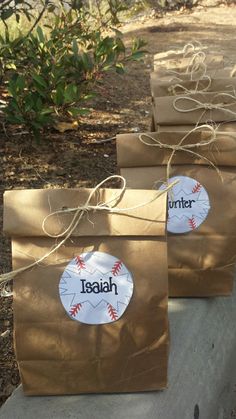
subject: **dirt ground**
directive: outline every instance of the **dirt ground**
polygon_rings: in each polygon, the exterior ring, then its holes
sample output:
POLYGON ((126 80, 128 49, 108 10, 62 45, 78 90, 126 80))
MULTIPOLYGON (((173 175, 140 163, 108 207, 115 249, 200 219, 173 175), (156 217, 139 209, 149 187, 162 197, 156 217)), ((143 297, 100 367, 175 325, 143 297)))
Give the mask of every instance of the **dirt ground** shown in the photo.
MULTIPOLYGON (((98 182, 111 174, 116 173, 116 156, 115 141, 103 144, 94 144, 93 139, 103 139, 115 136, 118 133, 134 131, 147 131, 150 126, 150 109, 151 101, 149 83, 149 75, 152 68, 153 54, 175 48, 181 48, 186 42, 198 40, 209 47, 209 51, 224 54, 227 65, 236 63, 235 40, 236 18, 236 6, 210 8, 198 7, 190 12, 176 12, 167 14, 164 18, 152 17, 154 18, 141 17, 124 26, 125 39, 129 42, 132 37, 143 37, 147 42, 147 48, 149 52, 146 56, 143 63, 131 63, 125 76, 111 75, 105 80, 100 88, 101 97, 96 99, 93 104, 94 111, 80 122, 78 130, 61 134, 55 131, 48 132, 39 145, 35 144, 20 127, 13 129, 0 124, 1 135, 0 148, 1 161, 0 172, 0 231, 2 231, 2 194, 6 189, 74 187, 85 186, 90 187, 95 186, 98 182)), ((12 343, 13 335, 12 297, 0 298, 0 405, 4 402, 20 381, 12 343)), ((2 235, 0 239, 0 266, 1 272, 6 272, 11 269, 10 240, 2 235)), ((236 418, 235 411, 230 418, 236 418)))

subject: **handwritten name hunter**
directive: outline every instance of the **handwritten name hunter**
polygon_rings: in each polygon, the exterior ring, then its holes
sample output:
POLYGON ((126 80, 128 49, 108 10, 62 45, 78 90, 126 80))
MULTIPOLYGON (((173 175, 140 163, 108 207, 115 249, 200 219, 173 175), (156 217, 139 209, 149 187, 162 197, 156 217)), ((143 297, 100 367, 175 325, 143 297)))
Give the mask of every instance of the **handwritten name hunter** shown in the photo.
POLYGON ((103 282, 100 278, 100 282, 96 281, 92 282, 87 281, 84 279, 80 279, 81 283, 81 288, 83 289, 79 292, 81 293, 93 293, 97 294, 102 293, 109 293, 114 292, 116 296, 117 294, 118 296, 117 286, 118 285, 113 282, 112 281, 112 277, 109 277, 109 281, 105 281, 103 282))
POLYGON ((171 209, 176 208, 180 209, 185 208, 192 208, 193 203, 197 202, 193 199, 185 200, 182 196, 181 199, 175 201, 169 200, 168 203, 168 208, 171 209))

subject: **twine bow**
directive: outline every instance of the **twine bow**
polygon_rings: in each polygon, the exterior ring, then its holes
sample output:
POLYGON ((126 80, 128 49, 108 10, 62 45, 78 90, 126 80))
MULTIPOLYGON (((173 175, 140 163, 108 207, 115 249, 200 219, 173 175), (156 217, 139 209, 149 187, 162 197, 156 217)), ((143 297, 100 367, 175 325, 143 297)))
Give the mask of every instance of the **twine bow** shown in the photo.
POLYGON ((217 141, 216 130, 211 126, 207 124, 195 127, 184 135, 178 144, 167 144, 163 143, 158 139, 149 134, 139 134, 139 140, 144 144, 151 147, 158 147, 161 149, 168 149, 172 151, 167 163, 167 183, 170 177, 171 163, 175 155, 176 151, 184 151, 193 155, 205 161, 215 169, 222 181, 222 177, 220 171, 214 163, 206 157, 192 150, 198 148, 205 146, 209 146, 217 141), (211 137, 207 140, 201 141, 198 143, 194 143, 186 144, 182 145, 187 138, 193 133, 199 130, 204 130, 202 129, 206 129, 210 131, 211 137), (152 141, 146 141, 145 138, 152 141))
POLYGON ((219 93, 214 96, 211 103, 203 102, 197 99, 191 97, 185 96, 179 96, 173 100, 173 106, 175 110, 181 113, 189 113, 194 112, 198 110, 204 110, 200 117, 197 123, 201 120, 204 115, 206 111, 215 110, 219 110, 229 114, 236 117, 236 112, 228 108, 232 106, 236 106, 236 96, 229 93, 219 93), (185 103, 190 106, 186 108, 178 105, 179 102, 185 103), (234 99, 232 102, 225 103, 224 98, 234 99), (215 103, 214 102, 216 99, 219 100, 221 97, 223 101, 215 103))
POLYGON ((103 211, 111 213, 123 213, 138 209, 153 202, 173 187, 178 181, 173 182, 164 189, 157 191, 156 196, 151 200, 142 202, 135 206, 128 208, 117 208, 117 204, 126 189, 126 181, 122 176, 116 175, 112 175, 107 178, 94 187, 90 193, 84 205, 74 208, 70 208, 53 212, 46 216, 41 227, 46 235, 52 238, 58 238, 63 237, 61 241, 53 246, 50 251, 34 262, 21 268, 0 275, 0 285, 1 287, 5 286, 8 282, 19 274, 38 265, 58 250, 72 235, 75 230, 79 225, 84 215, 90 212, 103 211), (106 202, 100 203, 96 205, 91 205, 91 201, 94 196, 100 187, 112 179, 118 179, 122 181, 122 185, 121 189, 117 189, 117 192, 114 197, 106 202), (73 217, 71 221, 64 231, 58 234, 51 234, 47 231, 46 224, 50 217, 63 215, 66 214, 74 213, 73 217))

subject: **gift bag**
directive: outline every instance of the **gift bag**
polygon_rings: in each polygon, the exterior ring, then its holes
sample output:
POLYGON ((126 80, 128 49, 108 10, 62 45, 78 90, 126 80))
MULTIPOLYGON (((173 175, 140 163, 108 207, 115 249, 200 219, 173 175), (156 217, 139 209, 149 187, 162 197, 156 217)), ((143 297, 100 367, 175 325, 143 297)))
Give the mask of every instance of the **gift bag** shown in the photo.
MULTIPOLYGON (((226 125, 223 129, 228 132, 217 132, 217 142, 199 148, 200 143, 209 141, 209 132, 197 131, 190 134, 183 144, 198 144, 195 148, 190 149, 194 154, 185 150, 176 151, 171 164, 171 170, 170 181, 178 179, 178 183, 168 195, 168 218, 167 223, 168 245, 169 291, 170 296, 198 297, 209 296, 229 295, 232 291, 236 256, 236 228, 234 203, 236 199, 236 131, 229 131, 226 125)), ((140 137, 151 146, 141 143, 139 134, 122 134, 117 136, 117 157, 121 175, 126 178, 128 187, 133 188, 161 188, 166 179, 167 173, 167 165, 173 148, 164 145, 178 145, 188 131, 173 131, 169 126, 169 131, 150 134, 160 145, 155 147, 156 142, 147 137, 140 137)))
POLYGON ((234 78, 235 74, 232 67, 226 67, 222 69, 216 68, 212 68, 208 69, 203 66, 198 68, 192 69, 192 71, 184 72, 178 72, 171 70, 167 70, 161 67, 153 72, 156 78, 170 81, 170 83, 177 81, 178 82, 185 82, 198 81, 207 76, 212 79, 216 78, 217 79, 234 78))
POLYGON ((155 124, 160 125, 193 125, 205 123, 209 121, 220 122, 229 122, 236 119, 236 98, 235 94, 230 94, 227 92, 210 92, 208 93, 200 93, 184 95, 159 97, 154 98, 153 103, 153 112, 155 124))
POLYGON ((178 56, 174 58, 163 59, 158 59, 158 55, 154 55, 154 71, 157 71, 161 69, 170 70, 177 70, 184 73, 188 69, 194 66, 199 66, 202 64, 206 65, 208 69, 223 69, 224 65, 224 59, 223 55, 219 55, 207 54, 199 52, 189 57, 178 56))
POLYGON ((197 80, 179 80, 175 77, 169 77, 161 78, 157 76, 155 72, 152 72, 150 76, 151 93, 153 97, 157 97, 172 96, 186 94, 192 94, 205 91, 206 92, 217 92, 221 93, 223 92, 232 93, 235 88, 236 90, 236 77, 231 77, 217 78, 213 76, 203 76, 197 80))
MULTIPOLYGON (((126 190, 118 200, 116 206, 121 212, 94 211, 85 210, 82 220, 63 245, 58 246, 68 233, 68 227, 73 222, 74 210, 67 209, 84 206, 91 189, 56 190, 41 190, 6 191, 4 198, 4 230, 12 239, 13 268, 18 269, 37 261, 47 253, 46 259, 18 275, 14 281, 14 323, 15 348, 24 392, 28 395, 60 395, 64 394, 130 392, 164 389, 167 384, 168 334, 167 305, 167 257, 165 223, 166 217, 166 193, 156 199, 157 191, 145 191, 145 200, 143 191, 126 190)), ((95 206, 113 201, 119 190, 99 189, 89 204, 95 206)))

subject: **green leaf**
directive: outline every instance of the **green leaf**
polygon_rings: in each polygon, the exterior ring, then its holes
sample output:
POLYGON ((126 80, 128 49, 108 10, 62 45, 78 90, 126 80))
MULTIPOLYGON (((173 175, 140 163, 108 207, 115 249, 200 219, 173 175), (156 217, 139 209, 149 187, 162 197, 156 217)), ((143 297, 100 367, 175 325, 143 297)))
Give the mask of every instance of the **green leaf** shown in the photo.
POLYGON ((90 56, 86 53, 82 53, 80 57, 81 57, 82 63, 85 70, 89 70, 91 67, 91 63, 89 57, 90 56))
POLYGON ((38 122, 43 126, 47 124, 52 120, 50 116, 50 115, 45 114, 41 113, 40 114, 37 119, 38 122))
POLYGON ((94 98, 95 96, 96 98, 96 94, 91 92, 92 93, 83 96, 83 100, 89 100, 94 98))
POLYGON ((17 93, 16 80, 12 79, 9 82, 8 87, 7 89, 9 93, 12 97, 16 99, 17 97, 17 93))
POLYGON ((6 20, 12 16, 14 12, 14 9, 12 8, 10 8, 6 10, 2 10, 4 11, 0 13, 1 19, 5 21, 6 20))
POLYGON ((74 55, 78 55, 79 49, 78 48, 78 44, 76 39, 73 39, 72 44, 72 48, 74 55))
POLYGON ((53 96, 53 100, 57 107, 58 106, 59 106, 63 104, 64 102, 64 89, 59 85, 56 90, 55 94, 53 96))
MULTIPOLYGON (((47 8, 49 9, 47 9, 49 13, 53 13, 55 11, 56 7, 56 6, 52 4, 47 8)), ((44 25, 45 27, 47 26, 45 25, 44 25)))
POLYGON ((16 81, 16 87, 17 91, 20 90, 18 91, 23 91, 25 87, 25 83, 26 81, 24 76, 18 76, 17 80, 16 81))
POLYGON ((132 48, 132 52, 135 52, 141 48, 147 45, 147 42, 145 41, 141 38, 138 38, 134 40, 133 43, 132 48))
POLYGON ((74 84, 69 84, 66 88, 64 94, 65 102, 67 102, 67 103, 75 101, 77 97, 77 90, 78 90, 76 85, 74 84))
POLYGON ((43 108, 41 112, 42 115, 49 115, 53 113, 53 109, 49 108, 43 108))
POLYGON ((22 116, 18 115, 7 115, 7 121, 11 122, 9 123, 18 124, 24 124, 26 122, 24 118, 22 116))
POLYGON ((36 101, 35 106, 36 110, 39 111, 41 110, 43 106, 42 100, 39 96, 36 101))
POLYGON ((27 11, 29 10, 24 9, 23 13, 24 11, 24 14, 29 22, 31 22, 32 14, 27 11))
POLYGON ((36 85, 34 86, 35 88, 37 93, 41 95, 40 96, 44 98, 45 99, 47 99, 49 95, 48 96, 47 92, 45 92, 40 85, 36 85))
POLYGON ((43 88, 47 88, 48 87, 46 82, 45 81, 43 77, 37 74, 32 74, 32 76, 33 80, 40 84, 40 86, 45 87, 43 88))
POLYGON ((37 30, 37 34, 40 42, 44 44, 45 42, 45 37, 41 27, 39 26, 38 25, 36 32, 37 30))
POLYGON ((81 116, 86 115, 87 115, 91 112, 89 111, 91 110, 84 108, 70 107, 72 108, 69 108, 68 112, 74 116, 81 115, 81 116))
POLYGON ((144 51, 137 51, 133 53, 128 57, 127 56, 127 60, 140 61, 138 60, 142 59, 145 53, 144 51))
POLYGON ((111 63, 110 65, 106 65, 101 69, 104 71, 109 71, 112 67, 111 63))
POLYGON ((122 52, 124 53, 126 49, 124 44, 122 40, 119 37, 118 39, 117 37, 116 42, 113 48, 114 49, 120 53, 122 52))
POLYGON ((20 109, 18 104, 16 100, 14 99, 12 99, 9 104, 9 108, 11 108, 11 113, 12 111, 14 112, 15 110, 18 114, 20 111, 20 109))
POLYGON ((118 74, 124 74, 125 70, 124 65, 121 63, 119 63, 115 65, 115 69, 118 74))
POLYGON ((28 112, 32 110, 34 106, 34 101, 31 95, 28 95, 25 99, 25 107, 24 105, 25 112, 28 112))

